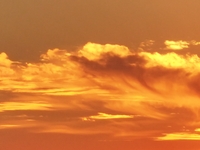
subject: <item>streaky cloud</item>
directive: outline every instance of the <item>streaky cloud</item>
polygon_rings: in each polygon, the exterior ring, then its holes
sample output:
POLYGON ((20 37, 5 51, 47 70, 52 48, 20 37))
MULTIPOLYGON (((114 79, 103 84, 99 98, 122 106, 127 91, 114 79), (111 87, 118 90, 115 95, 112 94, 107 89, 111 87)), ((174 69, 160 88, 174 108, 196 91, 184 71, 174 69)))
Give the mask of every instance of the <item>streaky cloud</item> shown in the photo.
MULTIPOLYGON (((4 117, 4 121, 0 123, 1 129, 23 127, 24 121, 29 126, 37 126, 39 132, 60 132, 72 134, 101 134, 110 134, 114 137, 131 136, 137 135, 153 137, 157 137, 161 140, 170 139, 175 140, 191 136, 198 137, 196 129, 200 128, 199 119, 199 113, 200 105, 199 101, 200 79, 200 59, 198 55, 190 54, 181 55, 174 51, 163 54, 155 52, 144 51, 145 46, 151 46, 155 41, 148 41, 142 44, 143 51, 131 51, 126 46, 107 44, 103 45, 89 42, 77 51, 70 52, 66 50, 54 49, 50 49, 45 53, 40 56, 41 61, 33 63, 29 62, 25 63, 13 61, 4 53, 0 53, 0 91, 0 112, 4 117), (69 114, 73 112, 78 115, 73 117, 69 117, 64 120, 60 118, 53 118, 53 114, 59 113, 61 117, 66 110, 69 114), (182 124, 186 125, 191 134, 184 131, 182 136, 180 130, 182 124), (20 115, 26 115, 26 117, 17 122, 18 117, 16 111, 20 115), (174 121, 181 118, 185 119, 178 122, 174 121), (106 130, 106 126, 110 127, 111 131, 106 130), (34 120, 34 123, 29 123, 28 120, 34 120), (77 112, 84 112, 84 116, 77 112), (11 119, 5 118, 9 115, 11 119), (166 136, 163 135, 167 129, 166 136), (144 127, 140 127, 141 123, 144 127), (160 128, 156 128, 157 124, 160 128), (142 131, 140 133, 135 131, 142 131)), ((187 42, 183 41, 175 42, 169 42, 165 43, 171 48, 181 49, 189 47, 191 45, 200 45, 195 41, 187 42)))

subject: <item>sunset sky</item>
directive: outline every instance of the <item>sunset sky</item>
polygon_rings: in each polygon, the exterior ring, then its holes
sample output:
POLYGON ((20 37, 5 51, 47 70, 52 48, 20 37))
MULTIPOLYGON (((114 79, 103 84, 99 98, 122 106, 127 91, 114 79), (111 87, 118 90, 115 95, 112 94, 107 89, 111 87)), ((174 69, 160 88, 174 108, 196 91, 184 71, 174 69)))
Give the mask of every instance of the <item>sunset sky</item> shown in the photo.
POLYGON ((200 144, 200 24, 199 18, 200 10, 200 1, 196 0, 185 1, 180 0, 58 0, 0 0, 0 137, 0 150, 7 150, 127 150, 200 150, 200 144))

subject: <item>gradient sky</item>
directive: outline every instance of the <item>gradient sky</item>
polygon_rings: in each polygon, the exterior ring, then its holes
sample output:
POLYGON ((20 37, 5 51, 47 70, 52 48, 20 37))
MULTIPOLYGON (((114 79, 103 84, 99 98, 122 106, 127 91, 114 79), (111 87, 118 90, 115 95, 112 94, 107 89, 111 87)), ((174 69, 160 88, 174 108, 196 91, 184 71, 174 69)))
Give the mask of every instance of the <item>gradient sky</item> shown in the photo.
POLYGON ((1 0, 0 5, 0 138, 0 149, 5 150, 67 150, 122 150, 169 150, 200 150, 200 144, 200 56, 200 28, 199 23, 200 1, 196 0, 185 1, 181 0, 72 0, 17 0, 13 1, 1 0))
POLYGON ((197 0, 184 1, 180 0, 154 0, 150 1, 146 0, 94 0, 61 0, 57 1, 53 0, 18 0, 16 1, 0 0, 0 27, 1 31, 0 38, 0 50, 7 53, 13 59, 19 59, 28 61, 38 59, 38 55, 50 48, 73 49, 77 49, 77 46, 82 46, 87 42, 118 44, 122 44, 135 49, 141 41, 148 40, 152 40, 161 41, 169 39, 172 40, 199 40, 200 29, 198 17, 200 10, 200 2, 197 0))

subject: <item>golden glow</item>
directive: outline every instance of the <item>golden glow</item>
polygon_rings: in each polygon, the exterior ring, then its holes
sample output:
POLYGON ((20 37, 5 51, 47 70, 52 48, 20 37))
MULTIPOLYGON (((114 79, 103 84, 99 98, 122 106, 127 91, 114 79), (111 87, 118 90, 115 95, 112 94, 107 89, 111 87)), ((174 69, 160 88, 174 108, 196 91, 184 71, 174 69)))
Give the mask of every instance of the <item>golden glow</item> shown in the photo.
MULTIPOLYGON (((159 136, 156 140, 175 140, 182 139, 187 140, 200 138, 198 134, 199 118, 199 110, 200 106, 199 99, 200 83, 199 85, 200 60, 199 56, 194 54, 178 54, 174 52, 163 54, 156 52, 145 51, 146 46, 148 48, 154 45, 154 41, 150 40, 140 44, 141 51, 131 51, 126 46, 119 45, 88 43, 77 51, 73 52, 57 49, 52 49, 41 55, 41 61, 33 63, 21 63, 10 60, 4 52, 0 56, 0 74, 2 78, 0 88, 0 112, 4 119, 0 124, 0 129, 23 127, 38 127, 37 132, 53 132, 75 134, 109 134, 115 137, 128 137, 132 136, 137 139, 137 136, 152 138, 159 135, 163 135, 166 129, 172 131, 163 136, 159 136), (189 130, 194 132, 189 133, 185 130, 180 133, 180 125, 187 125, 189 130)), ((193 41, 189 42, 183 41, 167 41, 165 43, 168 49, 181 49, 189 47, 191 45, 199 45, 199 42, 193 41)))
POLYGON ((12 63, 12 61, 8 59, 8 58, 7 54, 3 52, 3 53, 0 54, 0 65, 4 67, 10 67, 12 63))
POLYGON ((165 54, 153 53, 153 54, 145 52, 143 52, 138 55, 143 56, 148 60, 148 64, 147 62, 146 67, 150 68, 153 67, 159 66, 164 67, 170 69, 185 69, 185 71, 190 72, 195 72, 200 70, 200 58, 196 55, 179 55, 175 53, 169 53, 165 54))
POLYGON ((166 44, 167 49, 176 50, 181 50, 185 48, 188 48, 189 44, 188 42, 184 41, 167 41, 169 40, 165 41, 165 46, 166 44))
POLYGON ((200 140, 200 134, 186 133, 182 132, 184 133, 172 133, 168 134, 163 137, 158 137, 157 140, 200 140))
POLYGON ((190 45, 199 45, 200 43, 200 42, 196 42, 195 40, 189 41, 181 41, 183 40, 177 41, 173 41, 167 40, 163 43, 166 45, 166 49, 173 50, 181 50, 187 48, 189 48, 190 45))
POLYGON ((1 126, 0 124, 0 129, 14 128, 22 127, 19 125, 15 125, 11 124, 13 125, 9 124, 2 124, 1 126))
POLYGON ((87 43, 79 52, 80 55, 85 57, 90 60, 97 60, 103 57, 104 54, 108 53, 122 57, 128 56, 130 53, 129 49, 127 47, 118 45, 114 45, 108 44, 104 45, 92 43, 87 43))
POLYGON ((23 102, 25 103, 19 102, 3 102, 5 103, 1 103, 0 106, 0 112, 6 111, 19 110, 50 110, 51 105, 50 104, 46 104, 39 102, 33 102, 29 103, 23 102))
POLYGON ((194 130, 197 132, 200 132, 200 128, 198 128, 194 130))
POLYGON ((155 41, 153 40, 147 40, 145 41, 140 43, 138 50, 141 51, 151 50, 151 47, 154 45, 155 41))
POLYGON ((92 116, 85 118, 81 118, 86 121, 92 119, 120 119, 133 118, 133 116, 131 115, 115 115, 103 113, 98 113, 98 115, 92 116))

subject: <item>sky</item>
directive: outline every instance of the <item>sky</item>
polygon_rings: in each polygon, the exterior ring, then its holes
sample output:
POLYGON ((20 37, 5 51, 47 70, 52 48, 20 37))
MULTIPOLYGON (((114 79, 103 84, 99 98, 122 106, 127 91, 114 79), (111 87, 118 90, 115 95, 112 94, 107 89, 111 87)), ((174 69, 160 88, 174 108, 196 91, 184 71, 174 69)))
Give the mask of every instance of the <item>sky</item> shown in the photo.
POLYGON ((200 1, 196 0, 185 1, 179 0, 139 0, 83 0, 28 0, 19 0, 15 1, 1 0, 0 5, 0 138, 0 149, 7 150, 19 150, 23 149, 32 150, 77 150, 81 149, 88 150, 119 150, 123 149, 128 150, 136 149, 149 150, 189 150, 200 150, 200 143, 200 54, 200 29, 198 17, 200 10, 200 1))

